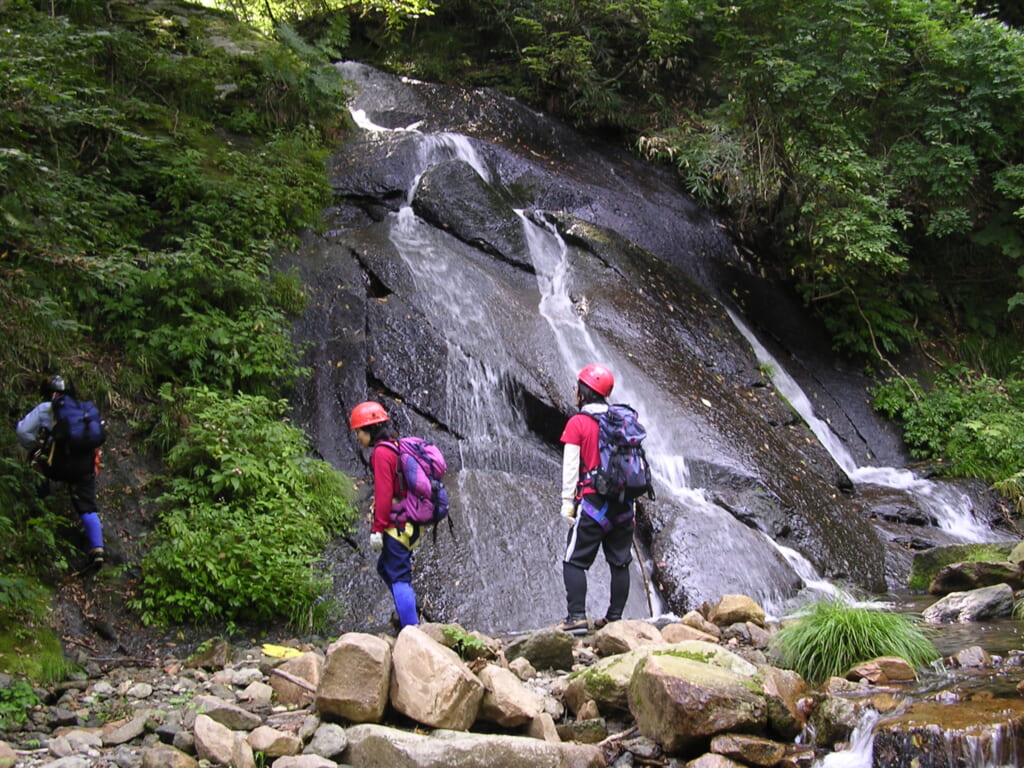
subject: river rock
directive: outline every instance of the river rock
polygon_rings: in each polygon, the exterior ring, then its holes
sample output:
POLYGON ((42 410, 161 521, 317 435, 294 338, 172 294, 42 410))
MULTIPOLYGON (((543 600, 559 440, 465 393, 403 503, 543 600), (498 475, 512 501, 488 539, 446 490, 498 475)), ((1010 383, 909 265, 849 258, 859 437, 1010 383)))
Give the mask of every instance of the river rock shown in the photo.
POLYGON ((283 732, 269 726, 261 725, 250 732, 246 738, 249 744, 255 752, 262 752, 267 758, 294 755, 302 751, 303 743, 297 736, 283 732))
POLYGON ((970 701, 968 706, 953 707, 933 701, 917 701, 900 716, 885 719, 876 726, 873 742, 873 765, 885 766, 910 765, 906 756, 913 756, 913 763, 919 768, 960 768, 967 765, 1002 766, 1019 765, 1019 735, 1024 732, 1024 702, 1014 699, 990 699, 978 698, 970 701))
POLYGON ((595 649, 599 655, 608 656, 627 652, 645 645, 659 645, 665 642, 661 632, 655 627, 647 622, 639 620, 623 620, 611 622, 599 630, 595 635, 592 642, 595 649))
POLYGON ((194 699, 195 711, 206 715, 213 720, 231 730, 250 730, 261 724, 261 718, 257 715, 247 711, 240 707, 215 696, 201 695, 194 699))
POLYGON ((141 768, 197 768, 198 762, 191 756, 169 745, 160 744, 143 750, 141 761, 141 768))
POLYGON ((339 755, 347 748, 348 740, 345 729, 340 725, 333 723, 325 723, 316 728, 309 742, 303 750, 304 754, 316 755, 327 758, 333 758, 339 755))
POLYGON ((846 673, 845 677, 850 680, 865 680, 876 685, 885 685, 889 683, 909 682, 917 679, 916 671, 906 660, 899 657, 888 656, 877 658, 857 664, 846 673))
POLYGON ((1012 590, 1024 589, 1024 565, 1013 562, 986 562, 972 561, 954 563, 943 567, 935 574, 928 588, 928 592, 933 595, 946 595, 953 592, 962 592, 1000 584, 1008 584, 1012 590))
POLYGON ((686 763, 686 768, 745 768, 744 764, 735 761, 725 756, 711 753, 707 753, 695 759, 686 763))
POLYGON ((392 674, 390 682, 390 702, 395 709, 422 724, 437 728, 467 730, 476 720, 484 693, 484 686, 477 677, 470 672, 455 652, 438 643, 414 626, 407 626, 399 633, 392 655, 392 674))
POLYGON ((347 633, 328 647, 323 673, 317 690, 315 702, 318 712, 329 717, 337 717, 353 723, 381 722, 388 702, 392 659, 390 644, 382 638, 362 633, 347 633))
POLYGON ((690 640, 695 640, 707 642, 717 642, 718 635, 713 635, 701 630, 680 622, 665 625, 660 631, 665 642, 672 643, 680 642, 690 640))
POLYGON ((543 708, 543 702, 540 696, 525 687, 516 675, 509 670, 493 664, 488 664, 479 671, 478 675, 486 690, 482 700, 479 715, 480 719, 508 728, 515 728, 525 724, 540 714, 543 708))
POLYGON ((287 659, 273 670, 284 674, 271 674, 270 683, 281 704, 296 706, 305 706, 313 701, 321 678, 324 660, 318 652, 308 651, 299 656, 287 659))
POLYGON ((778 765, 786 754, 786 748, 783 744, 761 737, 742 734, 723 734, 713 737, 710 747, 712 753, 719 754, 736 760, 744 765, 769 767, 778 765))
POLYGON ((640 660, 633 674, 628 693, 629 706, 641 733, 659 742, 668 754, 676 754, 703 742, 717 734, 730 731, 763 731, 767 724, 767 708, 764 695, 750 689, 749 678, 720 667, 665 653, 650 653, 640 660))
POLYGON ((514 640, 505 648, 505 656, 510 661, 520 657, 528 660, 536 670, 569 670, 572 666, 574 637, 551 627, 514 640))
POLYGON ((707 617, 710 622, 719 627, 725 627, 737 623, 751 622, 761 627, 765 627, 765 614, 764 609, 748 596, 728 594, 722 596, 720 600, 711 607, 707 617))
POLYGON ((601 749, 590 745, 553 743, 520 736, 473 734, 451 731, 435 731, 429 736, 364 723, 348 729, 349 746, 343 755, 345 762, 358 766, 385 766, 392 768, 506 768, 604 768, 606 764, 601 749))
POLYGON ((801 705, 801 700, 806 696, 808 689, 807 683, 800 674, 794 671, 782 669, 766 665, 758 665, 758 675, 766 699, 768 723, 770 732, 780 739, 794 740, 802 733, 807 721, 805 709, 801 705))
POLYGON ((961 623, 981 621, 1008 616, 1012 613, 1014 602, 1013 590, 1005 583, 966 592, 955 592, 947 595, 926 609, 922 615, 924 621, 931 623, 961 623))

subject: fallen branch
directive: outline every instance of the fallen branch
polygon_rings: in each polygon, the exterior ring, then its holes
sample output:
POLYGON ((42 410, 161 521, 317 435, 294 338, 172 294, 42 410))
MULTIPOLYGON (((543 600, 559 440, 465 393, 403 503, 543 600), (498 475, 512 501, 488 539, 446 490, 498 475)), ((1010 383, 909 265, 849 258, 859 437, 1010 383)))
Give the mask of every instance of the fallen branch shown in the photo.
POLYGON ((634 726, 624 731, 610 735, 595 745, 598 747, 603 747, 613 742, 618 741, 633 736, 638 730, 638 726, 634 726))
POLYGON ((290 682, 310 692, 315 693, 317 689, 305 680, 278 669, 271 669, 271 675, 277 675, 290 682))

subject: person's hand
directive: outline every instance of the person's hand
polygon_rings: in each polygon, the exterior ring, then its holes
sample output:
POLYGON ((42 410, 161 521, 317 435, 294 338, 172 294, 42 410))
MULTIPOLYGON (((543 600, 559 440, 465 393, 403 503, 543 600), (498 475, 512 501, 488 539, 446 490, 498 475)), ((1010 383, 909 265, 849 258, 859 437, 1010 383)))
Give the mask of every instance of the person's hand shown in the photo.
POLYGON ((383 547, 383 536, 381 532, 376 532, 370 534, 370 546, 372 551, 378 553, 382 551, 383 547))
POLYGON ((571 503, 564 503, 561 508, 560 515, 567 523, 571 525, 575 523, 576 511, 575 505, 571 503))

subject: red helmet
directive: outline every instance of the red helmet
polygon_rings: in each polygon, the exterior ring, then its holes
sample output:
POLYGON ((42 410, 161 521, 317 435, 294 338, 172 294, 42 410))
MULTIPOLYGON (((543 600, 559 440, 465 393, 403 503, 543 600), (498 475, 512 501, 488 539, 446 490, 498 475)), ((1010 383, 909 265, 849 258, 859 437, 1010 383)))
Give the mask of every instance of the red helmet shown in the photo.
POLYGON ((367 401, 359 404, 352 410, 350 418, 350 429, 359 429, 374 424, 382 423, 389 420, 388 415, 383 407, 379 403, 371 401, 367 401))
POLYGON ((608 397, 611 393, 614 386, 614 377, 610 370, 599 364, 591 364, 583 368, 578 375, 578 380, 603 397, 608 397))

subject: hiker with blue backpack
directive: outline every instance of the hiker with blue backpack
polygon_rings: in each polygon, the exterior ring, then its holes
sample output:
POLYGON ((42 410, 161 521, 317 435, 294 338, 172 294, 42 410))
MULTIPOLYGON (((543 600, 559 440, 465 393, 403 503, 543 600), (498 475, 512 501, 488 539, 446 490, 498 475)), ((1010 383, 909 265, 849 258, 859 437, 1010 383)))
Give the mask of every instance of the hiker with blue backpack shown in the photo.
POLYGON ((571 634, 583 634, 590 630, 586 614, 587 572, 601 548, 611 572, 610 599, 605 616, 593 623, 598 628, 622 618, 630 587, 629 568, 632 558, 635 500, 644 494, 653 499, 650 471, 642 446, 646 433, 638 421, 636 411, 624 404, 609 405, 608 400, 614 386, 613 373, 603 365, 589 364, 578 373, 576 388, 576 407, 580 410, 568 420, 561 437, 564 448, 561 490, 561 515, 570 525, 563 562, 563 574, 567 604, 567 616, 557 627, 571 634))
POLYGON ((412 553, 419 543, 423 526, 433 524, 448 516, 448 501, 442 478, 446 470, 444 458, 436 447, 417 437, 399 437, 385 410, 378 402, 366 401, 356 406, 350 414, 350 426, 355 432, 358 444, 363 448, 372 448, 369 462, 373 478, 373 521, 371 525, 370 544, 372 550, 379 553, 377 572, 391 591, 400 627, 418 624, 416 599, 412 584, 412 553))
POLYGON ((106 438, 105 425, 92 401, 79 400, 73 386, 58 375, 44 379, 40 389, 42 401, 17 423, 16 432, 19 443, 29 451, 32 464, 45 478, 39 489, 40 496, 44 498, 50 493, 50 481, 63 482, 68 486, 72 508, 77 514, 87 539, 89 560, 88 569, 103 566, 105 554, 103 536, 96 498, 96 478, 99 471, 99 449, 106 438))

